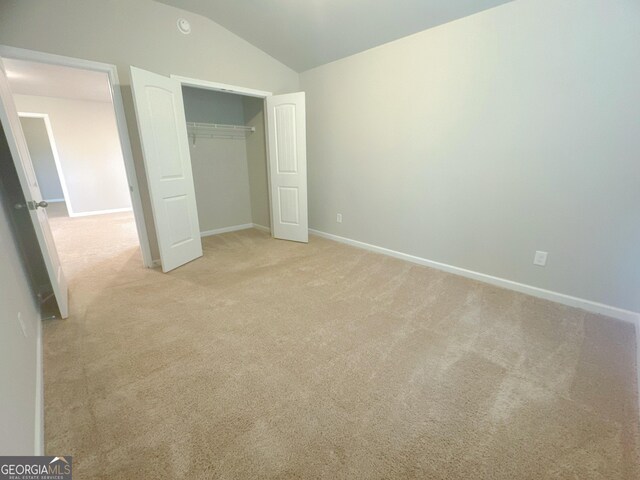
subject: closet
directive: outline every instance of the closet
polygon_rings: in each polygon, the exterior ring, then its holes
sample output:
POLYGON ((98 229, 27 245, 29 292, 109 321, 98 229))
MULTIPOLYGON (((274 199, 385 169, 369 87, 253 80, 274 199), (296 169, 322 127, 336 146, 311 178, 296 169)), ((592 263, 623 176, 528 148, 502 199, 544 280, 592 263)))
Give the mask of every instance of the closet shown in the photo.
POLYGON ((266 144, 264 118, 264 99, 184 86, 182 92, 200 230, 202 236, 254 227, 270 231, 270 223, 266 144))
POLYGON ((270 230, 273 238, 307 243, 308 239, 305 96, 303 92, 274 95, 269 92, 177 76, 168 77, 131 66, 131 85, 157 242, 162 269, 165 273, 203 255, 201 236, 255 226, 270 230))

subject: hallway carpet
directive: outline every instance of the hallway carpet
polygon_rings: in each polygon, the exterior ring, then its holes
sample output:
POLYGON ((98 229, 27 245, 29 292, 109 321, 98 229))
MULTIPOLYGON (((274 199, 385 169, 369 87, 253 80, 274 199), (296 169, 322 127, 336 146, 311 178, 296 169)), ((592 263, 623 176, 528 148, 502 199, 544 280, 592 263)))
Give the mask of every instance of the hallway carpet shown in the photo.
POLYGON ((73 455, 74 479, 317 479, 638 479, 638 424, 634 329, 632 325, 314 237, 306 245, 274 240, 266 233, 250 230, 204 238, 204 257, 168 274, 142 267, 130 213, 73 219, 62 217, 51 219, 70 286, 71 318, 46 322, 44 334, 45 363, 46 447, 47 455, 73 455))

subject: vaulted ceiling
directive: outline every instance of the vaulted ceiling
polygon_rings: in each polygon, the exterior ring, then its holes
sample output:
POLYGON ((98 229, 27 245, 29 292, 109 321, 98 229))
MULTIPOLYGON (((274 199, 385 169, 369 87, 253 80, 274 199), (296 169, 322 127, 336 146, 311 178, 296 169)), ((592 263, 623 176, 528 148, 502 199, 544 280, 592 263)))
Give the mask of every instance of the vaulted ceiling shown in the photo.
POLYGON ((156 0, 162 3, 174 6, 209 18, 231 31, 295 70, 300 72, 456 19, 464 17, 508 2, 513 0, 156 0))

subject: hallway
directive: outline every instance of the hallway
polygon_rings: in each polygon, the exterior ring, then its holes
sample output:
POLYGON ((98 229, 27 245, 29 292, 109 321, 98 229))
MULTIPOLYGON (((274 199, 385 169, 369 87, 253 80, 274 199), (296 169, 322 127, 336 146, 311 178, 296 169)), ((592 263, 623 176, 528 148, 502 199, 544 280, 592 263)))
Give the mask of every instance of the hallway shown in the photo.
POLYGON ((81 217, 71 217, 67 215, 64 202, 49 204, 47 211, 59 256, 72 293, 81 277, 96 267, 102 262, 119 258, 135 259, 136 267, 143 269, 142 261, 133 212, 127 212, 81 217))

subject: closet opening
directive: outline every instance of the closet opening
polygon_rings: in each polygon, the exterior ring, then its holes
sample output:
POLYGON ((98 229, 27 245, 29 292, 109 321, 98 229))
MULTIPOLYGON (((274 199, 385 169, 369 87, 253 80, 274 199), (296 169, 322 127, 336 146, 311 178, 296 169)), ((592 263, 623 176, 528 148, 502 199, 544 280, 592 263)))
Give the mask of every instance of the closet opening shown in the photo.
POLYGON ((224 91, 220 91, 182 84, 182 93, 200 231, 202 237, 251 228, 259 229, 267 232, 271 232, 265 119, 263 98, 224 91))

